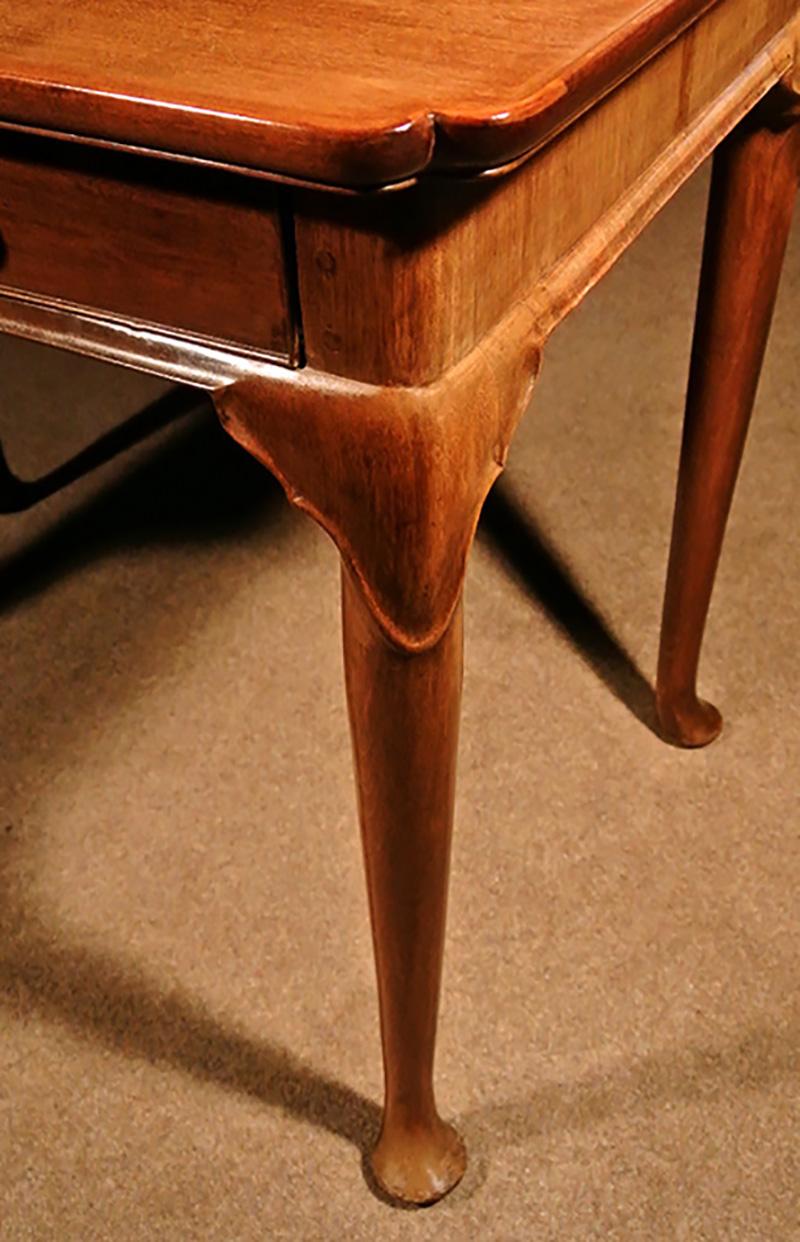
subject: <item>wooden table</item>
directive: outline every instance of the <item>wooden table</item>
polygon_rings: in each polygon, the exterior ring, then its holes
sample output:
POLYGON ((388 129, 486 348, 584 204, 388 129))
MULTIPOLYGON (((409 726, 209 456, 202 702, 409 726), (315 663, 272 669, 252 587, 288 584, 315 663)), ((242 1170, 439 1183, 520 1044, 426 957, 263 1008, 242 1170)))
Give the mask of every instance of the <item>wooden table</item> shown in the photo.
POLYGON ((432 1074, 445 915, 462 661, 461 596, 467 558, 482 502, 504 464, 516 423, 528 403, 547 337, 703 159, 717 147, 658 675, 657 700, 663 733, 681 745, 702 745, 717 735, 721 717, 694 691, 702 632, 776 292, 800 167, 800 6, 797 0, 462 0, 429 6, 417 0, 261 1, 0 0, 0 329, 210 390, 224 427, 278 476, 290 498, 329 531, 342 556, 345 666, 379 986, 386 1092, 383 1129, 371 1161, 379 1183, 396 1199, 431 1203, 457 1183, 466 1165, 462 1141, 436 1112, 432 1074))

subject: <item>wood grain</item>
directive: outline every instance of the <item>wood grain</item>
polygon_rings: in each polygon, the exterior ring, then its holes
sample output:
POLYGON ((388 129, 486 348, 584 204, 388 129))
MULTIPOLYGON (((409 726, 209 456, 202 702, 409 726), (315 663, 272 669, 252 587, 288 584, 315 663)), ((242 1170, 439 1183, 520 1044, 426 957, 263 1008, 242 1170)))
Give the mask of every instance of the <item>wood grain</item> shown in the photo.
POLYGON ((462 676, 463 629, 461 608, 457 607, 445 632, 429 651, 410 656, 391 645, 376 624, 357 584, 345 570, 343 577, 343 632, 346 680, 378 982, 385 1075, 385 1107, 380 1137, 372 1157, 372 1169, 381 1187, 395 1199, 424 1205, 442 1197, 461 1179, 466 1163, 465 1147, 456 1132, 439 1118, 434 1098, 433 1064, 444 942, 462 676))
POLYGON ((439 384, 422 389, 378 388, 328 377, 284 373, 281 383, 246 379, 213 393, 221 421, 233 437, 276 474, 292 502, 310 513, 335 540, 342 556, 345 668, 379 990, 385 1078, 385 1107, 381 1134, 371 1159, 374 1176, 387 1194, 406 1203, 430 1203, 446 1194, 461 1178, 467 1161, 461 1137, 438 1115, 433 1092, 434 1047, 443 949, 461 683, 462 639, 461 600, 467 557, 484 497, 504 463, 511 434, 527 402, 539 362, 529 311, 515 308, 497 332, 439 384))
POLYGON ((383 632, 392 643, 411 653, 435 646, 449 624, 461 594, 467 559, 483 501, 504 465, 512 434, 529 400, 541 358, 529 309, 516 307, 491 336, 438 384, 420 388, 378 387, 316 374, 308 369, 293 373, 273 368, 269 375, 242 380, 213 393, 220 419, 231 435, 270 469, 283 485, 291 502, 311 514, 333 538, 383 632))
POLYGON ((295 331, 287 285, 276 191, 272 186, 236 176, 168 166, 160 162, 115 155, 0 132, 0 290, 32 294, 146 323, 163 325, 204 338, 217 339, 289 359, 296 354, 295 331))
POLYGON ((342 555, 345 667, 380 998, 387 1106, 372 1169, 386 1192, 407 1202, 431 1202, 455 1185, 464 1169, 464 1145, 435 1109, 433 1060, 444 934, 461 678, 463 581, 478 515, 532 391, 546 338, 694 168, 780 80, 756 126, 742 125, 717 161, 666 607, 659 691, 662 724, 680 742, 706 741, 717 719, 695 699, 694 679, 705 614, 766 336, 796 178, 797 0, 451 0, 433 5, 414 0, 301 0, 292 7, 274 0, 144 0, 134 7, 117 0, 0 0, 0 226, 4 241, 0 329, 209 387, 228 432, 277 475, 293 503, 310 513, 334 539, 342 555), (83 145, 83 139, 359 188, 426 174, 412 189, 346 201, 315 189, 284 196, 258 180, 83 145), (528 161, 504 177, 471 181, 452 175, 523 158, 528 161), (8 135, 13 125, 62 130, 60 143, 8 135), (301 310, 308 365, 276 365, 262 351, 300 364, 301 310))
POLYGON ((400 180, 431 167, 484 168, 511 160, 547 140, 716 3, 726 6, 731 0, 521 0, 450 0, 446 3, 398 0, 390 6, 382 0, 297 0, 291 6, 276 0, 173 0, 167 5, 150 0, 131 5, 118 0, 26 0, 0 0, 0 114, 7 120, 230 162, 323 182, 370 185, 400 180))
POLYGON ((545 304, 558 267, 590 232, 595 238, 585 257, 590 271, 605 243, 604 216, 614 218, 636 194, 642 177, 676 187, 675 169, 692 172, 694 149, 705 155, 793 63, 795 44, 784 28, 797 11, 796 0, 731 0, 713 9, 688 32, 513 174, 494 182, 466 184, 455 179, 430 180, 385 199, 346 200, 308 192, 295 192, 298 269, 308 363, 320 369, 377 383, 421 384, 434 380, 473 348, 517 299, 537 296, 545 304), (728 76, 721 82, 717 64, 721 58, 728 76))
POLYGON ((684 433, 662 629, 657 688, 658 715, 664 737, 681 746, 696 747, 712 742, 722 727, 718 710, 698 697, 696 686, 700 651, 718 562, 765 352, 800 175, 800 124, 776 125, 775 100, 768 100, 756 116, 748 117, 719 150, 715 161, 684 433))
MULTIPOLYGON (((759 43, 786 14, 773 0, 733 0, 742 20, 732 21, 730 5, 712 9, 695 28, 693 39, 681 38, 514 174, 486 183, 433 178, 412 190, 344 204, 331 194, 294 193, 298 267, 307 359, 314 369, 382 384, 419 386, 435 382, 476 347, 516 300, 524 300, 534 309, 542 342, 727 132, 781 78, 796 73, 798 26, 784 24, 767 44, 759 43), (732 47, 725 62, 735 75, 720 91, 713 64, 705 64, 704 49, 714 51, 722 28, 732 47)), ((212 388, 247 372, 240 357, 216 343, 199 345, 110 316, 88 315, 57 302, 11 301, 0 292, 1 329, 212 388)), ((293 337, 290 361, 297 361, 297 337, 293 337)))

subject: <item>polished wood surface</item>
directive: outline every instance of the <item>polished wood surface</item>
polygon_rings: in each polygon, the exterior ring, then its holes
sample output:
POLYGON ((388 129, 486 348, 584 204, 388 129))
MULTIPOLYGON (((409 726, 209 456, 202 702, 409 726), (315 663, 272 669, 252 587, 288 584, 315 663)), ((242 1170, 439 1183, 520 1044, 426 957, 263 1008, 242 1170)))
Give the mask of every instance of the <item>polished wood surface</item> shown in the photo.
POLYGON ((796 0, 725 0, 520 169, 494 182, 467 184, 454 179, 428 180, 409 190, 355 201, 312 192, 295 193, 297 258, 307 361, 315 368, 375 383, 429 384, 474 348, 521 297, 536 305, 542 340, 606 269, 619 229, 625 229, 624 246, 649 219, 647 201, 663 202, 732 127, 788 71, 794 60, 794 33, 786 33, 786 16, 796 12, 796 0), (577 246, 582 246, 580 285, 559 295, 577 246), (726 88, 720 91, 720 64, 726 88))
POLYGON ((781 96, 747 119, 716 153, 708 223, 664 612, 657 684, 657 706, 662 731, 667 739, 687 747, 704 746, 718 735, 722 722, 717 708, 699 698, 696 687, 700 650, 722 543, 765 352, 800 176, 800 126, 781 114, 781 96))
POLYGON ((161 325, 205 339, 215 339, 289 361, 296 355, 296 329, 290 305, 276 192, 270 185, 203 169, 186 169, 154 160, 121 156, 0 131, 0 291, 70 304, 123 319, 161 325))
POLYGON ((399 181, 433 167, 481 169, 502 164, 540 144, 619 82, 718 0, 494 0, 450 0, 442 5, 403 0, 389 6, 382 0, 299 0, 289 5, 273 0, 173 0, 167 5, 148 0, 132 5, 120 1, 0 0, 0 115, 7 120, 205 157, 317 181, 357 185, 399 181))
POLYGON ((292 502, 313 516, 333 538, 350 572, 358 581, 378 626, 395 645, 412 653, 431 648, 446 630, 461 594, 469 551, 485 497, 504 465, 512 435, 530 397, 541 358, 529 312, 524 305, 514 309, 491 336, 439 384, 417 389, 369 386, 304 372, 240 381, 213 393, 220 419, 230 434, 279 478, 292 502))
POLYGON ((462 676, 463 627, 460 603, 436 644, 423 654, 406 654, 390 644, 377 626, 357 584, 345 570, 343 577, 343 630, 346 685, 352 733, 365 864, 377 968, 385 1074, 385 1109, 381 1133, 372 1158, 372 1169, 382 1188, 394 1198, 420 1204, 438 1200, 461 1179, 467 1159, 459 1135, 439 1117, 434 1099, 433 1063, 444 941, 462 676))
MULTIPOLYGON (((536 310, 539 345, 589 290, 659 208, 728 131, 796 62, 797 27, 785 24, 788 0, 723 0, 516 173, 480 184, 437 178, 389 195, 343 199, 333 194, 285 190, 279 194, 296 239, 296 270, 306 362, 314 372, 329 372, 382 385, 424 386, 437 380, 478 345, 517 300, 524 299, 536 310)), ((0 288, 0 328, 214 388, 249 372, 229 351, 191 348, 165 334, 138 333, 134 323, 112 318, 89 324, 67 308, 8 305, 0 288)), ((287 290, 294 287, 294 244, 285 250, 287 290)), ((294 313, 291 361, 299 360, 300 317, 294 313)))
POLYGON ((800 0, 509 0, 504 5, 465 0, 427 7, 409 0, 246 4, 244 0, 177 0, 172 5, 0 0, 0 228, 5 246, 0 286, 0 330, 207 387, 227 431, 276 474, 291 500, 330 533, 342 557, 345 664, 381 1009, 387 1109, 372 1167, 385 1192, 408 1203, 431 1202, 456 1184, 466 1160, 460 1138, 438 1117, 433 1092, 434 1043, 443 945, 461 671, 461 598, 470 547, 485 494, 504 465, 514 431, 531 395, 548 337, 705 157, 736 129, 717 164, 664 626, 658 701, 665 733, 682 742, 707 740, 718 722, 693 691, 700 638, 776 287, 796 174, 800 0), (331 193, 392 184, 391 194, 331 193), (272 186, 269 178, 317 183, 272 186))

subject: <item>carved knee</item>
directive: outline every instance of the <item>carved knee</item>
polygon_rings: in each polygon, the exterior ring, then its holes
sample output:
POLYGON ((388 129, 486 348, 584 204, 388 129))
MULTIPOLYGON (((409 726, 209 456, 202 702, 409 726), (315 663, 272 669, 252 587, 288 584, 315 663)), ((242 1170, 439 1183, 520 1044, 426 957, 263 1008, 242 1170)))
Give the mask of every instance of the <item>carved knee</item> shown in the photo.
POLYGON ((460 596, 468 554, 483 501, 504 464, 511 437, 530 395, 541 357, 530 312, 521 306, 468 356, 429 387, 377 387, 311 371, 286 372, 273 367, 263 377, 243 380, 214 394, 220 420, 232 436, 275 473, 293 503, 310 513, 334 539, 379 625, 393 643, 411 652, 431 648, 445 631, 460 596))

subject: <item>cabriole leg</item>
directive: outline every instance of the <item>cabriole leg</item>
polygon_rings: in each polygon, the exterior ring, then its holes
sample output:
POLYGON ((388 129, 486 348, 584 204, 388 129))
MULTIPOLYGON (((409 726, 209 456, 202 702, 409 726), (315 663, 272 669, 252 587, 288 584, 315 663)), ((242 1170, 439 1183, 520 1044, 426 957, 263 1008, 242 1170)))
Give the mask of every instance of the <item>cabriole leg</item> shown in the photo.
POLYGON ((364 855, 378 980, 385 1079, 385 1107, 382 1130, 371 1164, 378 1182, 393 1197, 412 1203, 429 1203, 441 1197, 461 1179, 466 1161, 464 1147, 456 1132, 439 1118, 433 1096, 434 1048, 443 953, 462 675, 462 628, 460 604, 446 632, 431 650, 407 654, 393 646, 378 628, 349 572, 343 571, 343 627, 346 685, 352 732, 364 855))
POLYGON ((517 308, 480 347, 434 384, 416 388, 367 386, 308 371, 297 374, 272 368, 265 377, 240 381, 214 395, 219 415, 229 432, 280 479, 292 501, 315 517, 337 543, 343 562, 343 626, 345 669, 378 983, 385 1080, 385 1108, 381 1133, 371 1161, 376 1180, 391 1197, 407 1203, 431 1203, 445 1195, 461 1178, 467 1161, 460 1137, 438 1116, 433 1089, 434 1051, 444 940, 462 669, 462 589, 468 554, 483 501, 504 463, 512 433, 528 401, 541 357, 529 310, 517 308))
MULTIPOLYGON (((716 739, 723 723, 717 709, 697 696, 696 685, 699 656, 718 562, 763 360, 787 242, 800 169, 800 127, 786 118, 774 128, 751 116, 722 144, 715 159, 666 591, 657 682, 657 707, 661 730, 667 740, 685 747, 700 747, 716 739)), ((765 116, 775 118, 768 104, 765 116)))

